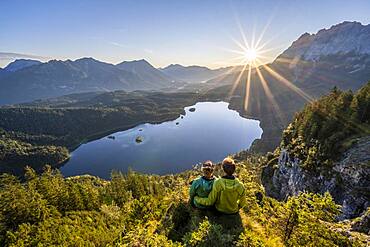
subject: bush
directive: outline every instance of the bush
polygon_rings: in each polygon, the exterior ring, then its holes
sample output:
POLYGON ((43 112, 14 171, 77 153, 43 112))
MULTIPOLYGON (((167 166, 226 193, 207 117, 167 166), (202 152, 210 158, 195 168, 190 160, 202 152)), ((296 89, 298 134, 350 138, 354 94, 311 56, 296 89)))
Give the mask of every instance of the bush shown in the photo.
POLYGON ((223 229, 221 225, 215 224, 211 224, 208 219, 204 219, 199 225, 198 229, 192 232, 187 233, 184 237, 184 244, 187 246, 211 247, 212 246, 229 246, 233 244, 233 236, 226 233, 223 233, 223 229))
POLYGON ((317 194, 307 193, 301 193, 296 197, 290 197, 285 205, 285 207, 288 213, 285 219, 284 236, 284 241, 287 246, 307 246, 314 242, 318 246, 351 246, 351 242, 344 236, 328 228, 328 223, 333 223, 340 211, 338 205, 336 205, 329 193, 326 193, 322 196, 317 194))

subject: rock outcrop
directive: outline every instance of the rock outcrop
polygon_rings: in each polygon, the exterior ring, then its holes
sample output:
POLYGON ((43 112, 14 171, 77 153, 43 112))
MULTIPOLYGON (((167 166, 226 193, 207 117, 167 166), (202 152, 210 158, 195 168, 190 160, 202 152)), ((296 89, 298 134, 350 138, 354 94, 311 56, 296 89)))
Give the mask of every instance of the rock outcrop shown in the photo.
POLYGON ((363 25, 358 22, 352 22, 346 21, 339 24, 335 25, 328 29, 323 29, 314 34, 305 33, 288 48, 281 56, 293 58, 296 57, 300 59, 309 60, 317 60, 324 56, 350 53, 361 54, 370 54, 370 47, 368 41, 370 37, 370 25, 363 25))
POLYGON ((262 181, 266 191, 267 195, 283 200, 292 195, 295 195, 302 191, 306 191, 320 193, 330 192, 336 202, 342 206, 342 213, 339 218, 341 219, 352 218, 359 216, 370 206, 370 136, 359 139, 359 141, 344 153, 339 161, 334 163, 333 167, 329 168, 322 167, 314 171, 307 171, 302 168, 298 159, 290 157, 289 153, 285 150, 281 151, 279 159, 275 162, 270 162, 268 166, 263 169, 262 176, 262 181))
POLYGON ((370 236, 370 209, 368 209, 362 216, 354 220, 352 224, 351 225, 351 230, 364 233, 370 236))

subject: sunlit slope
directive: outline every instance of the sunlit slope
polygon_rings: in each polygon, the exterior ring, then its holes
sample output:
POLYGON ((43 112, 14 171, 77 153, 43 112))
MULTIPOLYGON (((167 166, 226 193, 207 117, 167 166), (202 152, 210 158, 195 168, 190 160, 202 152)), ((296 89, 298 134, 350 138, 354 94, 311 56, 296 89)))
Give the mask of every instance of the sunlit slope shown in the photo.
POLYGON ((88 176, 76 177, 65 179, 59 173, 47 170, 40 178, 31 171, 27 172, 27 181, 22 185, 10 176, 2 176, 0 180, 0 203, 2 210, 0 214, 0 243, 5 246, 57 245, 68 246, 72 245, 97 246, 307 246, 315 242, 322 246, 364 246, 368 236, 362 233, 350 231, 352 222, 335 223, 334 217, 339 211, 328 194, 322 196, 311 194, 304 194, 291 198, 285 203, 266 197, 259 183, 260 168, 265 159, 244 154, 237 155, 238 177, 245 184, 247 191, 247 206, 240 211, 240 216, 217 216, 212 213, 194 210, 188 204, 188 183, 199 174, 199 170, 193 170, 178 175, 160 176, 141 175, 130 171, 127 175, 113 174, 111 182, 88 176))

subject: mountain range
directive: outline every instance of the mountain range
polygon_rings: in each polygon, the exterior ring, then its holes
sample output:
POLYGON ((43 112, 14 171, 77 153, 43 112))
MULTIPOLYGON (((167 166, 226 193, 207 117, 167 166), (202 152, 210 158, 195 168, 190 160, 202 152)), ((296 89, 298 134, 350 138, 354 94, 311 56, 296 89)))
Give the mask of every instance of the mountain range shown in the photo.
POLYGON ((123 90, 127 91, 142 90, 174 90, 188 83, 201 83, 225 74, 242 69, 239 67, 227 67, 212 70, 206 67, 194 66, 171 65, 165 68, 157 69, 144 59, 131 61, 125 61, 116 65, 111 64, 99 61, 92 58, 82 58, 74 61, 68 60, 64 61, 54 60, 44 63, 36 60, 24 59, 18 59, 11 63, 3 69, 0 68, 0 84, 2 88, 0 95, 0 104, 10 104, 26 102, 38 99, 42 99, 56 97, 73 93, 80 93, 96 91, 106 91, 123 90))
POLYGON ((176 88, 184 84, 168 76, 148 63, 144 60, 125 62, 115 65, 99 61, 92 58, 82 58, 74 61, 68 60, 64 61, 54 60, 44 63, 38 61, 28 60, 17 60, 9 65, 1 71, 0 82, 1 87, 0 96, 0 104, 10 104, 31 101, 37 99, 49 98, 74 93, 78 93, 96 91, 105 91, 124 90, 128 91, 141 90, 158 90, 172 88, 176 88))
POLYGON ((1 72, 0 81, 1 88, 0 95, 0 104, 11 104, 82 92, 123 90, 127 91, 142 90, 154 90, 175 91, 187 83, 186 89, 205 93, 206 97, 229 101, 230 107, 236 109, 243 115, 265 120, 260 122, 264 130, 264 135, 272 137, 267 139, 271 146, 278 144, 280 138, 278 134, 291 119, 295 112, 302 108, 306 103, 326 93, 335 86, 345 90, 356 90, 370 79, 370 25, 363 25, 357 22, 343 22, 327 29, 323 29, 314 34, 305 33, 271 63, 252 69, 250 87, 247 91, 246 84, 248 76, 248 71, 241 71, 240 67, 231 67, 212 70, 206 67, 196 66, 184 66, 175 64, 159 69, 154 68, 151 64, 144 60, 125 62, 115 65, 98 61, 92 58, 84 58, 73 61, 69 60, 63 61, 54 60, 44 63, 31 65, 22 61, 15 61, 10 67, 19 68, 12 72, 1 72), (248 91, 249 96, 247 105, 245 99, 248 91))

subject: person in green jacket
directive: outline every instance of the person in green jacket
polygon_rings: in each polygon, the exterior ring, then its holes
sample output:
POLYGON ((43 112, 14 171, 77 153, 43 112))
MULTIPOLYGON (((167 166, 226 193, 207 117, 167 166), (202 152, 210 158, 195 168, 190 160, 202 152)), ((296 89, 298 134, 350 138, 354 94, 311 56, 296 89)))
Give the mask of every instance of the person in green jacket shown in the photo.
POLYGON ((202 209, 210 208, 206 206, 201 205, 194 201, 194 197, 196 196, 203 197, 207 197, 211 191, 215 178, 213 175, 214 167, 213 163, 211 161, 207 161, 202 164, 202 166, 203 176, 199 177, 191 182, 191 185, 189 193, 190 197, 190 204, 194 207, 202 209))
POLYGON ((223 170, 226 175, 221 178, 216 180, 213 184, 212 190, 206 199, 195 195, 194 201, 197 205, 208 206, 215 205, 216 210, 224 214, 237 214, 240 208, 244 207, 246 203, 245 192, 245 188, 243 184, 233 175, 235 171, 236 167, 234 160, 230 158, 225 158, 222 163, 223 170))

